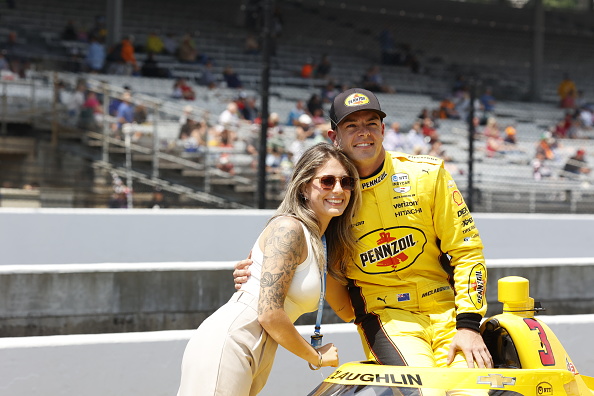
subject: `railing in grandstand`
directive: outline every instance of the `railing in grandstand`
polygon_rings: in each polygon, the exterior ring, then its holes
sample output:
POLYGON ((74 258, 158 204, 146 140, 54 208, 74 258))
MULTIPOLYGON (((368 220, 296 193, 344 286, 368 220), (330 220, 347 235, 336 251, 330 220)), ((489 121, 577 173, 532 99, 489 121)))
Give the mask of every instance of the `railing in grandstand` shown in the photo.
MULTIPOLYGON (((87 90, 97 93, 103 99, 103 113, 93 131, 88 129, 74 132, 85 136, 90 145, 101 146, 101 161, 97 167, 121 174, 126 180, 126 184, 131 191, 133 180, 179 194, 184 194, 190 198, 222 207, 241 208, 249 207, 243 204, 229 201, 210 194, 213 184, 222 179, 242 186, 255 186, 254 181, 248 177, 233 175, 216 168, 212 160, 224 151, 233 152, 233 149, 217 148, 205 146, 191 156, 179 151, 171 151, 171 146, 175 147, 179 131, 178 121, 184 110, 183 105, 162 100, 142 94, 134 94, 130 101, 137 105, 141 104, 148 110, 150 122, 143 124, 132 123, 123 125, 121 129, 123 136, 115 137, 111 126, 118 120, 109 114, 108 104, 113 99, 120 99, 125 89, 91 78, 85 78, 87 90), (160 178, 160 162, 172 163, 181 167, 200 172, 204 179, 203 192, 195 191, 187 187, 170 183, 160 178), (150 176, 132 169, 132 156, 150 157, 151 169, 150 176), (126 158, 123 170, 110 160, 110 153, 115 149, 124 150, 126 158)), ((2 134, 6 134, 6 123, 16 121, 34 123, 41 128, 50 128, 52 132, 52 143, 57 144, 59 138, 69 126, 76 130, 78 126, 73 117, 59 101, 58 82, 64 82, 74 87, 81 75, 66 73, 35 73, 31 79, 1 81, 2 97, 0 108, 0 118, 2 122, 2 134)), ((196 113, 202 112, 204 118, 208 117, 207 110, 195 109, 196 113)))

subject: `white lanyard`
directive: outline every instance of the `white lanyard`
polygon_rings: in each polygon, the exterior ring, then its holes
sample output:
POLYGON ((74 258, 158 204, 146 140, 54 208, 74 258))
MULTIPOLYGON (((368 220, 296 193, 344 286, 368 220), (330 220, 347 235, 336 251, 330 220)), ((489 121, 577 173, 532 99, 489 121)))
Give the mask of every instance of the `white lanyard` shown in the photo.
POLYGON ((322 276, 321 291, 318 309, 314 333, 311 337, 311 345, 316 349, 322 346, 322 336, 321 332, 320 334, 323 309, 325 297, 326 287, 326 277, 328 257, 327 247, 325 235, 321 238, 324 249, 326 257, 323 267, 322 276))

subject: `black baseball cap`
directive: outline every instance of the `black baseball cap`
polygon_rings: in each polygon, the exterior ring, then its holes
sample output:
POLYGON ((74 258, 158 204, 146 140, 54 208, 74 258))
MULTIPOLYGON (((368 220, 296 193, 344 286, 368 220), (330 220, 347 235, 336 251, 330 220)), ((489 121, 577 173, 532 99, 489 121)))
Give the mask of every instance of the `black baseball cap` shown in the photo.
POLYGON ((377 112, 383 120, 387 115, 382 111, 377 97, 370 91, 360 88, 351 88, 337 95, 334 99, 330 109, 329 116, 334 127, 341 122, 345 117, 355 112, 363 110, 368 110, 377 112))

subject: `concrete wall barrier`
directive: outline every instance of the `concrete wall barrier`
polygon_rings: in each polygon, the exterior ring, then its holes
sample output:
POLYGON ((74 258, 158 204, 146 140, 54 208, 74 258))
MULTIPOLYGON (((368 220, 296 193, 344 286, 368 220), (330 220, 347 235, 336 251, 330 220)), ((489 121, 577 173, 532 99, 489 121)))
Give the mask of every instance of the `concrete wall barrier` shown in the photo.
MULTIPOLYGON (((233 262, 179 262, 175 263, 126 263, 0 266, 0 334, 7 336, 19 336, 108 333, 138 331, 179 330, 195 328, 209 315, 226 302, 234 291, 232 276, 233 262)), ((488 315, 492 315, 501 311, 501 305, 497 300, 497 279, 514 274, 529 279, 533 298, 541 302, 548 315, 593 313, 594 306, 594 257, 563 259, 497 259, 487 261, 489 276, 487 286, 488 315)), ((328 306, 324 311, 324 323, 342 323, 328 306)), ((315 312, 301 317, 296 324, 310 324, 315 322, 315 312)))
MULTIPOLYGON (((14 396, 46 395, 59 396, 83 395, 88 396, 123 395, 130 396, 175 396, 179 382, 181 361, 184 349, 193 330, 135 333, 6 338, 0 338, 0 394, 14 396)), ((323 368, 318 371, 310 371, 304 361, 280 347, 271 376, 261 396, 304 396, 334 370, 331 368, 323 368)), ((594 376, 594 357, 591 352, 591 330, 594 325, 594 315, 573 315, 569 316, 543 316, 539 318, 549 325, 561 341, 580 373, 594 376)), ((333 342, 337 345, 342 362, 364 359, 359 337, 353 324, 323 324, 324 341, 333 342)), ((312 326, 299 326, 298 330, 307 339, 313 330, 312 326)))
MULTIPOLYGON (((66 209, 0 208, 0 238, 3 242, 3 251, 0 257, 0 265, 25 264, 141 263, 158 262, 235 261, 247 256, 256 238, 273 212, 269 210, 156 210, 146 209, 123 210, 103 209, 66 209)), ((591 231, 594 227, 594 215, 491 214, 477 213, 472 215, 483 239, 486 259, 521 258, 555 258, 594 257, 594 246, 591 242, 591 231)))

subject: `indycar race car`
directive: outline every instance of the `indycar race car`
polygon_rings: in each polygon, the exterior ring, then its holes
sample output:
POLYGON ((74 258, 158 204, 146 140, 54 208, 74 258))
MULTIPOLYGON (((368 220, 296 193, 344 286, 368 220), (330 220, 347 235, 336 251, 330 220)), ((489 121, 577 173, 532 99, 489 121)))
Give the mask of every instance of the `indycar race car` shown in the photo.
POLYGON ((493 358, 495 369, 430 368, 378 365, 371 361, 346 363, 342 365, 307 396, 392 396, 437 395, 526 396, 594 396, 594 378, 580 375, 570 358, 557 338, 548 326, 534 317, 534 312, 540 309, 529 295, 529 281, 521 277, 511 276, 500 279, 498 283, 498 300, 503 303, 503 313, 492 317, 483 322, 480 329, 483 338, 493 358))

